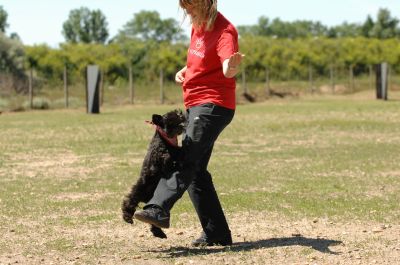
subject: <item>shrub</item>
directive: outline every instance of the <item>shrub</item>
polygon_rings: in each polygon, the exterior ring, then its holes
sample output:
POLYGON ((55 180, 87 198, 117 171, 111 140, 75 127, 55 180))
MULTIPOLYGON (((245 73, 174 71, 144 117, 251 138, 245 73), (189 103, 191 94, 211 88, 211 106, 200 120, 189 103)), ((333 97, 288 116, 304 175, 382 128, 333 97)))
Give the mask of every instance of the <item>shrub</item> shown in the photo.
MULTIPOLYGON (((32 109, 36 109, 41 110, 49 109, 50 107, 50 101, 46 98, 34 98, 33 101, 32 109)), ((30 108, 30 104, 29 101, 25 101, 23 105, 23 106, 25 109, 29 109, 30 108)))
POLYGON ((5 99, 0 98, 0 112, 4 111, 4 110, 8 109, 9 105, 9 101, 5 99))

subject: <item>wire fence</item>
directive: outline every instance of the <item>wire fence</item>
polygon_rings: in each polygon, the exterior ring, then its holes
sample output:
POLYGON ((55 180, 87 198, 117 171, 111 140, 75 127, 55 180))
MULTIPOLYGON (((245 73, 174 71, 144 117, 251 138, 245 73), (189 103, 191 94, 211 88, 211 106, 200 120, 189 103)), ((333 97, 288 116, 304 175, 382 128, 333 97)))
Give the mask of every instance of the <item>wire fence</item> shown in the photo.
MULTIPOLYGON (((281 98, 288 97, 298 97, 305 95, 329 94, 334 95, 348 95, 357 93, 361 91, 374 91, 376 87, 376 69, 372 65, 366 75, 365 70, 360 74, 359 69, 340 67, 332 67, 329 73, 319 73, 310 66, 307 79, 295 74, 282 71, 280 76, 270 76, 270 71, 266 66, 264 74, 259 72, 257 76, 247 75, 247 69, 243 67, 242 71, 237 77, 237 89, 238 101, 244 101, 253 102, 266 100, 275 97, 281 98)), ((62 79, 44 79, 37 76, 34 70, 28 72, 24 78, 14 76, 10 74, 0 72, 0 111, 32 109, 61 108, 78 108, 86 106, 86 84, 84 76, 73 84, 68 84, 68 74, 66 70, 62 79)), ((135 81, 130 74, 127 80, 123 79, 112 83, 102 77, 100 84, 100 94, 101 104, 112 105, 137 104, 177 104, 182 103, 182 90, 171 78, 166 78, 161 70, 158 79, 143 78, 135 81)), ((400 74, 393 70, 394 68, 389 66, 388 77, 388 97, 391 98, 391 94, 400 91, 400 74)))

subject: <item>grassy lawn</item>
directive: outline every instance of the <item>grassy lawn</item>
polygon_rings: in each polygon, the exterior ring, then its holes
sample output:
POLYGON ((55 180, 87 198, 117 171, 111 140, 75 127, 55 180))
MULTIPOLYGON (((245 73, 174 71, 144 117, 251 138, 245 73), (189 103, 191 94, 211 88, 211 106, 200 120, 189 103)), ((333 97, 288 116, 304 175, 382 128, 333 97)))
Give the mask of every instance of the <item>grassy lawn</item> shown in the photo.
MULTIPOLYGON (((123 223, 119 209, 122 198, 137 177, 153 131, 144 121, 150 119, 152 113, 163 113, 180 105, 137 105, 129 107, 105 107, 100 115, 87 115, 83 109, 4 113, 0 115, 0 233, 4 236, 0 243, 0 263, 19 261, 21 263, 65 263, 92 264, 102 263, 151 264, 189 264, 191 260, 198 263, 225 264, 218 258, 232 258, 229 264, 250 262, 248 256, 258 255, 259 249, 242 247, 236 251, 228 250, 217 253, 189 251, 184 255, 173 255, 181 245, 190 242, 191 230, 195 229, 194 237, 200 229, 188 195, 178 202, 172 213, 173 237, 183 237, 186 242, 176 242, 175 250, 162 245, 163 253, 148 251, 161 243, 149 237, 146 226, 137 223, 132 227, 123 223), (144 251, 137 238, 148 243, 144 251)), ((299 100, 277 100, 238 107, 234 121, 222 134, 216 144, 210 166, 219 195, 232 227, 238 230, 242 225, 257 230, 263 221, 270 220, 272 225, 263 233, 263 238, 285 235, 278 223, 299 224, 305 220, 324 220, 328 223, 347 224, 400 224, 400 169, 399 165, 400 135, 400 120, 399 101, 382 102, 370 99, 358 99, 341 97, 309 98, 299 100), (249 223, 243 222, 244 215, 248 216, 249 223)), ((289 249, 268 248, 262 255, 278 262, 289 249)), ((300 261, 309 259, 314 249, 294 249, 300 261)), ((360 242, 347 238, 355 246, 374 242, 373 238, 360 242)), ((365 264, 377 258, 372 250, 366 254, 365 264)), ((236 241, 246 241, 243 236, 233 231, 236 241)), ((337 235, 327 233, 334 239, 342 239, 339 230, 337 235)), ((338 256, 338 261, 350 259, 352 264, 351 256, 338 256)), ((329 263, 331 256, 322 256, 321 260, 329 263)), ((394 244, 400 246, 398 239, 394 244)))

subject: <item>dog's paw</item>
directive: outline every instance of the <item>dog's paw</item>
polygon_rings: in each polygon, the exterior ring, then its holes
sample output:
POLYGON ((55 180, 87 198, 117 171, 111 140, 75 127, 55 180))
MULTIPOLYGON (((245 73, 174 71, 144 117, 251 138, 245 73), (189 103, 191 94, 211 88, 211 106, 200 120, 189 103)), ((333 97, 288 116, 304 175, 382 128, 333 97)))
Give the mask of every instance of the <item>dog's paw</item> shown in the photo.
POLYGON ((128 196, 126 196, 122 202, 121 209, 122 213, 122 217, 124 221, 130 224, 133 224, 133 216, 135 212, 136 208, 132 205, 131 206, 130 200, 128 196))
POLYGON ((123 220, 128 223, 131 224, 133 224, 133 217, 132 215, 125 212, 124 212, 122 216, 123 220))
POLYGON ((134 223, 132 218, 129 218, 123 217, 123 219, 126 223, 133 224, 134 223))

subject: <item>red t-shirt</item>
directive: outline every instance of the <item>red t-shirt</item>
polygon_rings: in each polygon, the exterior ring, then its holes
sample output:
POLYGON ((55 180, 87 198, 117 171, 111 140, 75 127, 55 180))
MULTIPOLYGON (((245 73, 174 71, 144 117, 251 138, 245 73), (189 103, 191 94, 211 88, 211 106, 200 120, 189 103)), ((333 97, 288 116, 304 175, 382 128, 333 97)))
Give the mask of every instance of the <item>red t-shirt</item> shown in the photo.
POLYGON ((222 64, 224 60, 228 58, 234 53, 238 51, 238 34, 235 28, 222 14, 218 13, 212 31, 206 31, 202 29, 197 30, 192 27, 191 42, 188 50, 187 61, 187 69, 185 75, 185 80, 183 84, 183 91, 184 103, 187 108, 199 105, 205 103, 211 103, 231 109, 235 109, 235 91, 236 85, 235 78, 227 78, 223 75, 222 64))

